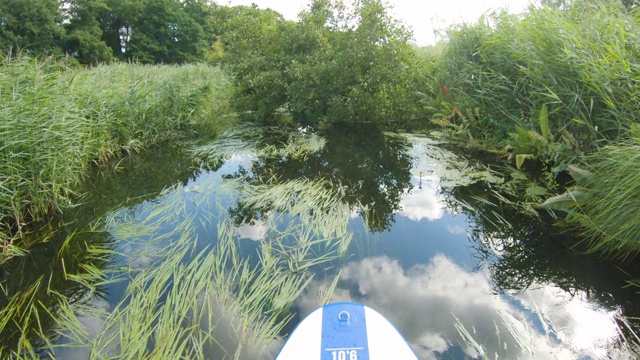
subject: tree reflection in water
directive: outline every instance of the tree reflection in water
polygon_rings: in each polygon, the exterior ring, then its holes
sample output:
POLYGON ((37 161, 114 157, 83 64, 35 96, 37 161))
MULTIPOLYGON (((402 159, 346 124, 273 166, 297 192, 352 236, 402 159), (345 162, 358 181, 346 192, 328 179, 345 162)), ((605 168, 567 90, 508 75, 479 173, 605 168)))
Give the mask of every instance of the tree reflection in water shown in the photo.
MULTIPOLYGON (((632 266, 627 265, 628 269, 622 270, 623 265, 601 257, 597 254, 586 254, 586 245, 579 241, 581 235, 576 231, 556 226, 553 218, 541 211, 539 217, 525 212, 493 195, 491 186, 483 182, 470 185, 448 188, 446 191, 449 207, 466 214, 473 219, 470 236, 480 260, 488 266, 496 291, 513 295, 523 294, 543 284, 551 284, 572 296, 583 297, 590 302, 596 302, 606 309, 625 316, 616 319, 620 328, 627 339, 633 340, 640 331, 640 323, 630 324, 626 319, 637 319, 640 314, 640 305, 637 301, 639 289, 629 286, 630 275, 626 272, 633 272, 632 266)), ((498 190, 498 196, 510 197, 514 204, 518 202, 511 195, 498 190)))
MULTIPOLYGON (((276 156, 270 156, 264 152, 251 164, 250 168, 240 168, 232 177, 245 179, 246 183, 254 186, 284 184, 300 180, 309 181, 320 181, 328 186, 326 192, 332 192, 351 208, 362 215, 371 231, 380 232, 388 229, 394 222, 394 216, 400 209, 400 202, 404 193, 412 188, 411 177, 412 158, 407 152, 407 143, 399 138, 385 136, 381 130, 374 126, 345 125, 321 131, 320 135, 326 140, 325 146, 318 151, 299 156, 290 153, 276 156)), ((230 212, 238 226, 262 220, 272 211, 277 210, 269 206, 256 208, 251 204, 241 201, 230 212)), ((270 134, 253 143, 258 149, 266 147, 284 147, 289 139, 287 133, 277 136, 270 134)), ((335 209, 309 209, 313 211, 331 212, 335 209)))

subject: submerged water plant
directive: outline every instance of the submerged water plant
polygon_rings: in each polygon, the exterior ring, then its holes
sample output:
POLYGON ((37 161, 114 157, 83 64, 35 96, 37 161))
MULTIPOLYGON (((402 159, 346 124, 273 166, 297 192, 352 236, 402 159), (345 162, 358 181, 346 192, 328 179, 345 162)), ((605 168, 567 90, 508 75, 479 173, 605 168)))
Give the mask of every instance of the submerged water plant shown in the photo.
MULTIPOLYGON (((280 333, 293 315, 289 310, 294 301, 314 277, 314 273, 332 265, 348 245, 351 237, 345 228, 350 212, 345 210, 346 218, 333 212, 309 212, 310 208, 321 206, 336 208, 340 206, 339 197, 327 192, 323 183, 305 182, 268 187, 251 187, 236 179, 224 179, 222 185, 212 176, 196 185, 168 188, 156 199, 114 212, 102 222, 107 230, 110 245, 87 243, 89 258, 111 258, 110 264, 95 265, 83 264, 72 269, 67 258, 61 255, 54 272, 86 289, 76 301, 45 286, 47 279, 39 279, 28 289, 14 293, 4 309, 0 332, 6 333, 14 322, 27 336, 3 343, 1 351, 18 358, 48 354, 53 357, 84 356, 95 358, 129 358, 133 357, 251 359, 272 355, 281 344, 280 333), (269 230, 255 252, 248 251, 238 237, 237 227, 218 198, 223 194, 236 193, 239 199, 271 203, 275 212, 264 221, 269 230), (116 283, 126 287, 116 302, 106 302, 102 289, 116 283), (300 214, 299 221, 292 221, 286 210, 300 214), (204 227, 215 236, 204 238, 199 233, 204 227), (30 319, 47 319, 41 324, 30 319)), ((295 146, 285 146, 285 152, 298 153, 295 146)), ((59 252, 65 254, 71 249, 65 244, 59 252)), ((320 295, 326 301, 330 296, 325 293, 320 295)))

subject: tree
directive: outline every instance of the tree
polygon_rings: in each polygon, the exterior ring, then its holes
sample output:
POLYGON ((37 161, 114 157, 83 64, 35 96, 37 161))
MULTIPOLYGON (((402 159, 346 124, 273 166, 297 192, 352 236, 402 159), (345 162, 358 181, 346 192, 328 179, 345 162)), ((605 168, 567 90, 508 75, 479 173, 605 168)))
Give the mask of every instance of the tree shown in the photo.
POLYGON ((63 38, 65 33, 62 23, 61 1, 57 0, 3 0, 0 4, 0 49, 5 53, 12 51, 29 51, 40 54, 55 53, 60 53, 62 49, 63 38))
POLYGON ((420 88, 417 80, 420 76, 415 53, 409 44, 410 32, 388 15, 387 7, 381 0, 363 0, 355 2, 354 8, 350 10, 340 1, 316 0, 301 14, 299 23, 291 23, 264 15, 251 21, 243 19, 243 25, 233 29, 227 49, 227 61, 235 72, 239 83, 238 103, 251 111, 255 119, 273 119, 275 110, 285 110, 299 123, 308 125, 338 122, 364 122, 387 123, 399 120, 408 120, 416 116, 418 110, 415 94, 420 88))
POLYGON ((204 59, 204 51, 207 47, 202 27, 183 10, 183 4, 178 0, 144 0, 143 8, 133 22, 131 28, 131 35, 126 47, 125 54, 127 58, 137 60, 144 63, 177 63, 194 62, 204 59))
POLYGON ((73 0, 68 2, 68 11, 69 21, 65 26, 67 33, 65 51, 70 55, 78 59, 81 63, 86 64, 109 61, 113 58, 113 51, 105 42, 102 37, 103 33, 99 19, 103 19, 112 11, 105 0, 73 0))
POLYGON ((412 34, 397 21, 388 15, 387 6, 379 0, 368 0, 356 1, 352 12, 347 12, 341 3, 324 0, 312 2, 311 11, 302 15, 301 23, 311 28, 321 26, 317 30, 325 35, 313 49, 314 60, 300 72, 290 89, 294 114, 305 123, 346 121, 383 123, 413 118, 416 101, 414 94, 419 88, 416 81, 419 77, 415 53, 408 42, 412 34), (323 109, 313 109, 314 104, 323 104, 323 109))
POLYGON ((104 0, 110 11, 100 13, 98 19, 102 32, 102 38, 106 45, 111 48, 114 57, 121 59, 125 59, 125 50, 131 37, 132 25, 135 19, 140 16, 143 9, 143 0, 104 0))
POLYGON ((224 63, 228 65, 236 75, 236 79, 238 83, 237 104, 238 108, 253 111, 253 117, 267 119, 280 107, 287 101, 286 86, 287 88, 286 58, 291 55, 283 51, 284 43, 289 40, 287 36, 293 29, 292 24, 284 20, 280 14, 267 10, 263 10, 242 6, 238 6, 218 14, 223 20, 224 30, 223 42, 225 47, 224 63))

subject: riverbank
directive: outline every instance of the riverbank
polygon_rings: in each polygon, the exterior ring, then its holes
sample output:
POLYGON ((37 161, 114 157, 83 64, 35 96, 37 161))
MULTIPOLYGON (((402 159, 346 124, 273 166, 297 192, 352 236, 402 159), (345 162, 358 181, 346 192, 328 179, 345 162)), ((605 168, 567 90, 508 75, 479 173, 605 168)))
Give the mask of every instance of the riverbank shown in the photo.
MULTIPOLYGON (((637 183, 637 172, 629 173, 629 166, 637 157, 637 132, 640 109, 637 104, 640 85, 636 80, 640 74, 640 26, 638 10, 624 7, 619 1, 575 2, 560 6, 530 7, 526 13, 519 15, 497 12, 486 16, 474 24, 467 24, 450 30, 442 51, 432 57, 431 68, 424 70, 432 74, 432 118, 452 135, 501 155, 512 165, 515 175, 522 169, 530 176, 526 194, 546 198, 566 225, 581 227, 593 250, 628 260, 640 252, 636 234, 640 231, 640 222, 628 215, 637 213, 640 208, 633 202, 618 206, 638 192, 627 184, 637 183), (625 219, 625 231, 617 231, 620 219, 625 219), (595 172, 595 177, 587 178, 583 169, 595 172), (623 196, 622 200, 609 203, 610 198, 623 196), (609 154, 617 157, 611 163, 609 154)), ((522 181, 514 176, 513 181, 522 181)))
POLYGON ((120 63, 89 68, 73 66, 64 61, 21 57, 4 59, 0 64, 0 113, 3 120, 0 124, 0 225, 0 264, 10 257, 24 253, 26 245, 20 239, 31 223, 37 222, 73 204, 76 192, 91 166, 118 158, 123 153, 136 152, 151 144, 177 136, 181 131, 189 128, 207 132, 222 128, 230 119, 228 113, 231 82, 220 68, 202 65, 168 66, 164 65, 148 66, 120 63))

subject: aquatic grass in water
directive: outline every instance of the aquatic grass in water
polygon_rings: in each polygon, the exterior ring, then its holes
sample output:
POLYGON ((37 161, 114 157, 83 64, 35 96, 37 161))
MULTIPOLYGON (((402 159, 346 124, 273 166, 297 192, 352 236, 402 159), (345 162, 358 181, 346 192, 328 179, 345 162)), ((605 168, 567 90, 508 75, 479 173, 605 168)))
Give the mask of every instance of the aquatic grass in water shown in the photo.
MULTIPOLYGON (((108 264, 74 267, 66 256, 74 247, 70 240, 57 262, 64 260, 64 278, 90 290, 75 297, 53 294, 56 305, 45 304, 53 324, 23 326, 37 336, 25 337, 21 350, 33 347, 38 354, 52 353, 56 358, 170 358, 257 359, 263 356, 271 359, 282 342, 281 335, 290 316, 291 304, 301 293, 327 301, 345 273, 340 270, 341 260, 350 255, 342 247, 350 241, 352 233, 343 229, 354 211, 346 201, 345 190, 323 178, 283 177, 275 176, 264 181, 253 181, 250 174, 269 158, 252 158, 249 151, 239 158, 229 151, 228 158, 232 160, 215 171, 205 172, 184 187, 180 185, 167 189, 158 197, 112 213, 104 222, 114 245, 86 244, 95 250, 92 257, 111 258, 108 264), (257 242, 239 238, 237 230, 244 217, 235 218, 234 205, 241 201, 250 209, 269 209, 259 219, 261 227, 268 229, 257 242), (105 292, 103 284, 123 282, 105 292), (105 294, 112 297, 108 303, 101 298, 105 294), (319 279, 324 284, 320 287, 313 285, 319 279), (238 164, 243 171, 232 172, 238 164)), ((503 349, 502 344, 514 344, 526 351, 526 333, 519 332, 517 320, 500 315, 496 318, 497 348, 486 341, 485 333, 493 331, 491 326, 482 329, 467 318, 458 321, 460 346, 465 347, 465 341, 474 341, 482 347, 487 355, 511 353, 513 349, 503 349)), ((446 166, 446 153, 432 154, 428 146, 421 146, 423 139, 413 139, 417 144, 410 154, 422 157, 414 162, 412 173, 416 182, 420 171, 433 166, 446 166)), ((249 145, 254 153, 265 147, 278 159, 299 153, 294 146, 285 152, 280 151, 289 147, 287 135, 277 141, 249 145)), ((15 297, 20 309, 12 309, 10 322, 21 319, 17 316, 45 298, 25 291, 15 297)), ((18 352, 14 342, 6 341, 3 354, 15 353, 14 358, 34 358, 24 350, 18 352)), ((492 225, 508 227, 512 213, 508 208, 504 217, 498 216, 492 225)), ((463 174, 474 174, 477 170, 466 161, 455 162, 463 174)), ((471 195, 487 207, 490 200, 481 197, 473 186, 467 186, 471 195)), ((486 229, 487 236, 509 234, 510 230, 503 233, 486 229)), ((48 281, 36 280, 41 290, 48 281)), ((314 152, 307 152, 303 155, 313 159, 314 152)), ((470 212, 478 203, 470 202, 470 212)), ((452 317, 451 330, 455 331, 452 317)))
MULTIPOLYGON (((215 181, 210 184, 206 181, 185 189, 177 187, 165 190, 157 200, 113 213, 104 222, 115 243, 111 249, 93 245, 94 257, 113 256, 120 265, 113 267, 82 266, 78 274, 64 271, 65 280, 77 282, 90 290, 80 302, 73 302, 60 295, 55 306, 42 309, 55 325, 52 330, 39 331, 22 341, 22 348, 33 348, 29 355, 46 352, 60 358, 82 354, 97 358, 159 357, 166 358, 258 358, 264 354, 274 355, 280 345, 279 334, 291 318, 290 307, 314 276, 312 269, 322 269, 339 257, 352 237, 345 231, 349 213, 348 207, 336 217, 333 211, 309 212, 311 208, 338 208, 342 205, 326 189, 327 184, 305 181, 262 187, 247 187, 238 179, 226 179, 219 190, 215 181), (243 252, 234 230, 234 226, 214 193, 237 193, 240 199, 272 204, 275 213, 265 221, 270 231, 260 245, 257 259, 243 252), (122 299, 114 306, 107 306, 92 294, 99 294, 99 288, 105 285, 125 281, 129 283, 122 299), (217 227, 215 240, 198 238, 198 227, 217 227), (299 221, 290 221, 288 210, 301 214, 299 221), (211 209, 196 214, 193 209, 211 209)), ((8 309, 33 309, 34 298, 23 292, 8 309), (18 299, 28 299, 17 304, 18 299)), ((331 287, 318 295, 326 301, 330 296, 331 287)), ((23 350, 9 350, 19 358, 28 354, 23 350)), ((14 321, 17 315, 13 312, 7 314, 6 321, 14 321)), ((298 153, 295 146, 285 147, 289 153, 298 153)), ((33 286, 42 289, 42 281, 33 286)))
POLYGON ((0 243, 3 258, 21 253, 15 247, 26 245, 18 243, 26 224, 36 222, 52 212, 59 211, 73 202, 78 188, 92 163, 104 161, 124 151, 137 151, 146 145, 175 135, 179 130, 189 127, 215 127, 230 120, 224 116, 229 106, 227 101, 230 90, 230 83, 220 69, 201 65, 175 66, 142 66, 130 64, 101 65, 94 68, 75 68, 50 59, 40 60, 22 57, 3 59, 0 65, 0 116, 3 120, 0 124, 0 243))
MULTIPOLYGON (((149 209, 138 209, 149 216, 139 222, 140 226, 136 234, 137 219, 116 214, 110 222, 113 234, 127 234, 121 245, 131 242, 143 246, 141 250, 145 256, 161 261, 146 261, 152 266, 128 268, 133 279, 129 285, 124 298, 102 322, 101 330, 90 343, 80 341, 90 338, 89 334, 75 334, 73 346, 82 345, 90 349, 93 356, 122 358, 154 356, 166 358, 257 358, 266 349, 277 350, 279 343, 274 341, 290 317, 288 309, 314 275, 306 269, 335 259, 336 253, 316 254, 308 250, 316 236, 293 223, 264 240, 259 252, 259 263, 251 263, 239 249, 232 224, 222 220, 218 224, 218 236, 215 245, 198 250, 198 244, 207 239, 197 239, 193 226, 198 223, 193 216, 183 212, 187 207, 175 207, 176 198, 191 201, 184 197, 182 189, 176 189, 164 195, 168 201, 149 205, 149 209), (158 236, 165 231, 165 221, 175 229, 170 236, 158 236), (286 239, 297 238, 293 245, 286 239), (158 221, 155 227, 149 225, 158 221)), ((130 259, 135 261, 138 254, 129 252, 130 259)))
POLYGON ((311 153, 315 153, 323 149, 327 140, 315 133, 308 132, 303 129, 295 131, 286 128, 245 126, 237 126, 232 129, 225 130, 218 139, 207 144, 198 147, 193 150, 193 154, 205 164, 228 160, 232 157, 245 156, 252 158, 267 158, 288 157, 299 158, 311 153))

